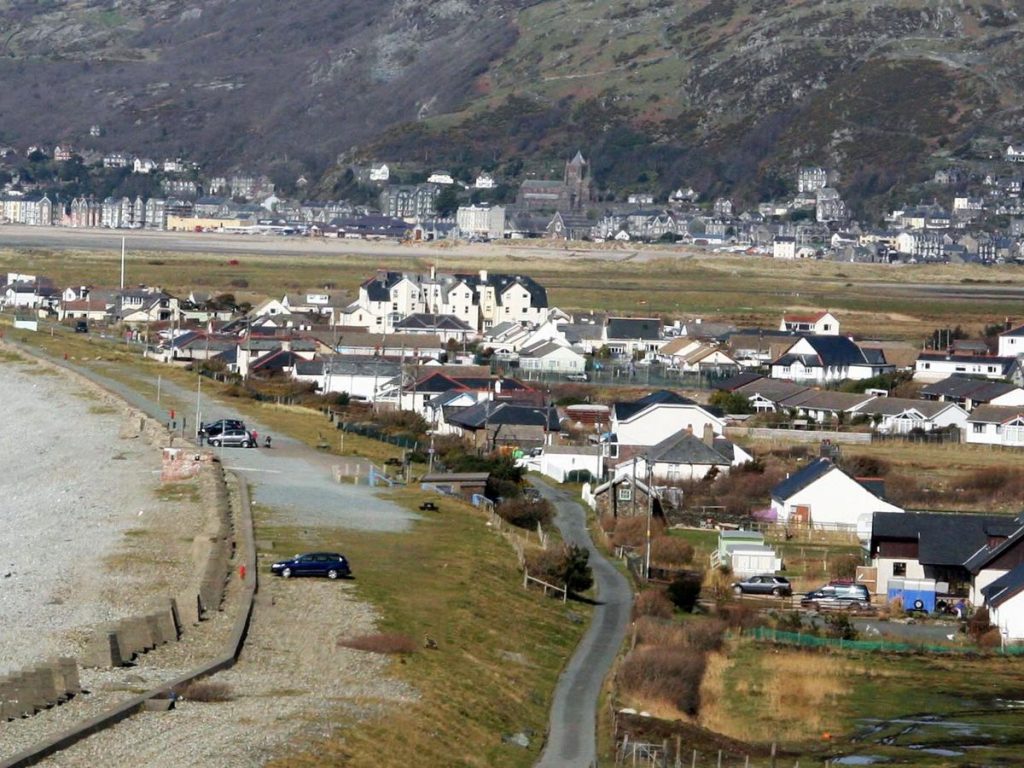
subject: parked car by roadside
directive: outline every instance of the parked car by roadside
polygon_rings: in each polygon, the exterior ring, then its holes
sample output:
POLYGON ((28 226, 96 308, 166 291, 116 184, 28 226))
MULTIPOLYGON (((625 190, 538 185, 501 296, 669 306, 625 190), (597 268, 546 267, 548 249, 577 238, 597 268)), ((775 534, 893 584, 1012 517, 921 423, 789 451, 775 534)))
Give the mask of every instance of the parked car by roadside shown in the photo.
POLYGON ((808 593, 801 601, 801 607, 817 610, 847 610, 856 611, 870 608, 871 602, 870 592, 865 585, 847 581, 834 581, 808 593))
POLYGON ((779 597, 792 595, 792 588, 790 582, 784 577, 769 574, 753 576, 731 584, 735 594, 751 594, 770 595, 779 597))
POLYGON ((202 437, 211 438, 220 435, 224 430, 228 429, 245 430, 246 427, 243 421, 236 419, 221 419, 219 420, 203 424, 199 427, 198 434, 202 437))
POLYGON ((571 373, 566 376, 567 381, 581 382, 585 382, 589 381, 589 376, 585 373, 571 373))
POLYGON ((213 436, 209 437, 208 441, 211 446, 218 447, 237 447, 250 448, 255 447, 256 442, 251 433, 244 429, 232 428, 227 428, 213 436))
POLYGON ((75 323, 74 329, 74 333, 89 333, 89 326, 87 320, 80 320, 75 323))
POLYGON ((351 570, 348 562, 344 556, 338 553, 322 552, 315 553, 297 554, 294 558, 276 562, 271 565, 272 573, 287 578, 295 576, 325 576, 331 580, 351 576, 351 570))

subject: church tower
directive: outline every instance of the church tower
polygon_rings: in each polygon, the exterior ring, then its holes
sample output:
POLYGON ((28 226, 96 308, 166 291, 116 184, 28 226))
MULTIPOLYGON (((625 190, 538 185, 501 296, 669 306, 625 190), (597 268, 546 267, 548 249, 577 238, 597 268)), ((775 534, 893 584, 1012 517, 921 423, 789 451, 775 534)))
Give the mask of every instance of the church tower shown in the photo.
POLYGON ((564 182, 568 199, 569 209, 574 211, 582 209, 585 205, 591 201, 591 185, 589 163, 585 160, 580 151, 577 152, 573 159, 567 162, 565 167, 564 182))

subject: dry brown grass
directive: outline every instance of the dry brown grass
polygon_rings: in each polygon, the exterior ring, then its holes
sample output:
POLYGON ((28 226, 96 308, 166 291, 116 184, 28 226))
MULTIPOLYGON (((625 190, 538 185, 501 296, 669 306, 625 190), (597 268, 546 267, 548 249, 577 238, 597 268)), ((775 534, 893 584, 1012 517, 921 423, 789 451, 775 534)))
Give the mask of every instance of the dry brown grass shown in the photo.
POLYGON ((337 646, 374 653, 392 655, 406 655, 414 653, 418 647, 416 641, 405 635, 397 633, 376 633, 349 638, 342 638, 337 641, 337 646))
POLYGON ((758 668, 755 675, 750 669, 739 669, 735 660, 722 653, 710 654, 700 694, 701 705, 699 721, 702 726, 731 737, 751 741, 802 740, 835 727, 830 714, 836 711, 836 704, 850 689, 852 679, 866 673, 861 665, 838 657, 792 651, 778 650, 757 656, 758 668), (750 717, 750 711, 773 713, 773 718, 750 717))

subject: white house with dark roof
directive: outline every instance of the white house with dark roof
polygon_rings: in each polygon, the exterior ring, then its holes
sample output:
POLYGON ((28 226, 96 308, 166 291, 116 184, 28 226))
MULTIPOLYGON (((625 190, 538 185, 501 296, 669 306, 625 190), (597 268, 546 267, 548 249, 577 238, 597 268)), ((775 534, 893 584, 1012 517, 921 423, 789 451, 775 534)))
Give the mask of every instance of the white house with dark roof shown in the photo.
POLYGON ((966 428, 969 415, 965 409, 953 402, 930 401, 890 397, 874 397, 852 409, 854 414, 867 416, 873 419, 876 431, 886 434, 906 434, 916 429, 928 432, 953 427, 962 430, 966 428))
POLYGON ((974 444, 997 445, 1007 447, 1024 447, 1024 407, 983 405, 975 408, 968 418, 964 433, 965 442, 974 444))
POLYGON ((791 332, 815 335, 828 335, 837 336, 840 332, 840 322, 831 312, 822 311, 813 313, 788 313, 784 315, 780 324, 779 330, 791 332))
POLYGON ((875 512, 904 512, 902 508, 885 500, 876 482, 855 479, 829 460, 822 458, 810 463, 774 487, 771 494, 771 508, 777 522, 784 525, 802 525, 856 531, 861 540, 869 540, 871 536, 872 517, 875 512))
POLYGON ((1004 642, 1017 643, 1024 641, 1024 565, 1019 565, 994 581, 982 590, 983 603, 989 610, 991 623, 997 627, 1004 642))
POLYGON ((602 335, 603 345, 615 356, 634 357, 639 354, 645 356, 654 355, 662 345, 663 335, 663 328, 660 318, 632 318, 610 317, 605 320, 602 335))
POLYGON ((998 345, 997 354, 1002 357, 1014 357, 1024 354, 1024 324, 1001 333, 998 337, 998 345))
POLYGON ((586 357, 566 344, 550 341, 542 341, 520 350, 519 355, 519 368, 525 374, 533 372, 546 372, 564 374, 579 374, 585 371, 586 357))
POLYGON ((1017 357, 959 354, 951 354, 939 351, 926 351, 920 353, 915 364, 914 380, 926 382, 936 382, 954 375, 981 377, 993 380, 1000 380, 1004 379, 1019 380, 1021 376, 1021 364, 1017 357))
POLYGON ((614 467, 616 476, 636 472, 638 477, 648 477, 648 467, 650 471, 650 477, 655 484, 675 483, 702 479, 714 470, 721 473, 727 472, 733 467, 752 461, 753 457, 738 445, 715 433, 711 424, 706 424, 700 437, 689 430, 679 431, 639 454, 633 459, 621 462, 614 467))
POLYGON ((938 591, 950 594, 968 593, 972 583, 972 576, 967 564, 976 553, 1006 540, 1020 525, 1012 516, 969 513, 891 513, 879 512, 874 515, 869 550, 872 563, 876 570, 875 592, 886 596, 891 579, 932 579, 949 587, 938 591))
POLYGON ((610 431, 619 445, 644 446, 655 446, 675 434, 685 431, 702 436, 709 425, 716 436, 724 433, 725 421, 710 410, 694 401, 667 390, 660 390, 633 402, 617 402, 613 404, 610 431))
POLYGON ((1024 388, 1007 382, 982 379, 960 375, 954 375, 936 382, 930 383, 921 388, 919 395, 922 399, 956 403, 970 412, 979 405, 1012 406, 1024 406, 1024 388))
POLYGON ((894 372, 896 367, 887 363, 882 349, 861 348, 850 339, 842 336, 809 335, 799 338, 779 357, 771 363, 771 377, 795 381, 810 381, 822 383, 850 380, 861 380, 894 372))

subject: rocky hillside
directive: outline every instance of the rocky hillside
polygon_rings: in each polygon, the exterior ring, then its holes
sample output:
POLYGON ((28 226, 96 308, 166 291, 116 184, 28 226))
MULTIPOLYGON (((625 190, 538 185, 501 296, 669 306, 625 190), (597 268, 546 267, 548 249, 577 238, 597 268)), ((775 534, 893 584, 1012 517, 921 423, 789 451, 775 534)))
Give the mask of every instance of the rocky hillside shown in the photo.
POLYGON ((474 79, 514 43, 517 0, 279 0, 273 4, 256 0, 0 0, 0 142, 70 141, 109 150, 123 148, 160 157, 182 151, 207 163, 264 166, 271 160, 295 162, 321 172, 340 151, 378 136, 382 128, 452 110, 463 103, 474 79), (88 139, 89 126, 101 125, 105 135, 98 141, 88 139))
POLYGON ((847 194, 865 199, 923 178, 934 164, 984 151, 985 141, 1022 133, 1023 60, 1020 0, 504 0, 283 0, 273 5, 252 0, 210 0, 200 3, 130 0, 0 0, 0 141, 77 138, 94 122, 105 126, 105 147, 151 148, 154 154, 187 148, 204 161, 282 162, 314 172, 327 171, 337 154, 359 144, 362 156, 461 166, 498 166, 511 175, 565 157, 579 147, 594 160, 598 183, 612 190, 647 188, 661 191, 684 182, 708 193, 729 190, 752 199, 779 192, 795 165, 811 162, 839 167, 847 194))

